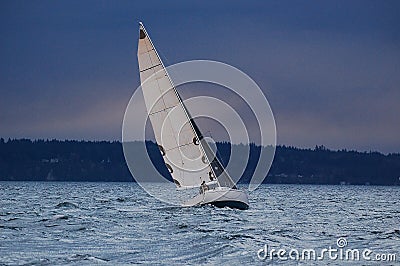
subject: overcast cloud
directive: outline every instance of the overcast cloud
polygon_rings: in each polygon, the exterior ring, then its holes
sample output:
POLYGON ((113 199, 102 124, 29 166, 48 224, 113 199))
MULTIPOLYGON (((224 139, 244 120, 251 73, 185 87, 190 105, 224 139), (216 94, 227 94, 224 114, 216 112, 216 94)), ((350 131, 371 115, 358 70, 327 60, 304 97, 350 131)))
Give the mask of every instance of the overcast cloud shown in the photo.
POLYGON ((225 62, 239 68, 253 78, 266 94, 276 119, 278 143, 303 147, 313 147, 321 144, 334 149, 356 149, 365 151, 400 152, 400 125, 398 115, 400 111, 400 3, 396 1, 282 1, 263 2, 215 1, 193 3, 182 1, 154 1, 147 3, 127 1, 0 1, 0 138, 31 138, 92 139, 120 140, 124 110, 134 90, 140 84, 136 56, 138 32, 137 19, 142 20, 167 65, 187 60, 207 59, 225 62))

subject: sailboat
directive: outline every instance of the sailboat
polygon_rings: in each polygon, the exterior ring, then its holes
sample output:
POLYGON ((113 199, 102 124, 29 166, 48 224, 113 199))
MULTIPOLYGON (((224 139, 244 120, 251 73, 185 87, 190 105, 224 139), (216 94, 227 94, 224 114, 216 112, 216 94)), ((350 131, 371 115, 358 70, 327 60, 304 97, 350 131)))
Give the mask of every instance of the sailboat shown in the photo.
POLYGON ((186 206, 194 206, 210 204, 219 207, 228 207, 238 209, 248 209, 249 203, 247 194, 244 190, 238 189, 235 183, 226 171, 212 150, 192 117, 175 87, 161 59, 142 22, 139 23, 138 59, 142 91, 147 111, 152 127, 156 141, 165 164, 177 189, 189 189, 200 188, 199 193, 181 205, 186 206))

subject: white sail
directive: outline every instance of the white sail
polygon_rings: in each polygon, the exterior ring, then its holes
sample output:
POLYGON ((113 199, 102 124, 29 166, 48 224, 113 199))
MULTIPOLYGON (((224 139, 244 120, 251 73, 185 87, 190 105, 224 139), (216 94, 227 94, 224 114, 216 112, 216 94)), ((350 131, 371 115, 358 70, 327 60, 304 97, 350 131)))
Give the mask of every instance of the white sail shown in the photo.
POLYGON ((155 137, 166 165, 176 185, 180 188, 198 187, 204 180, 206 182, 215 181, 215 175, 213 170, 210 165, 209 160, 199 140, 203 139, 197 127, 191 119, 172 82, 168 75, 162 62, 143 25, 144 24, 140 24, 140 32, 138 48, 138 58, 142 91, 143 93, 146 106, 153 129, 155 137))

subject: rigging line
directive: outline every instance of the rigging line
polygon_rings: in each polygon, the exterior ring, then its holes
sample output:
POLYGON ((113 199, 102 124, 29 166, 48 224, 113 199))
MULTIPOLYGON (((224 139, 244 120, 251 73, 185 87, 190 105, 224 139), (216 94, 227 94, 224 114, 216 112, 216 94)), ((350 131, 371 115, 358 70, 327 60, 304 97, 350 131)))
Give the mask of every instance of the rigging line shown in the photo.
MULTIPOLYGON (((160 59, 165 69, 164 63, 162 62, 167 62, 165 63, 169 66, 173 65, 172 63, 164 53, 158 48, 156 52, 160 59)), ((174 68, 170 68, 169 71, 170 73, 174 73, 175 76, 178 77, 179 72, 176 71, 178 70, 174 68)), ((170 79, 173 87, 175 88, 175 86, 172 82, 172 79, 170 79)), ((169 72, 167 75, 169 76, 169 72)), ((180 99, 180 94, 179 97, 180 99)), ((190 114, 189 115, 190 117, 190 114)))

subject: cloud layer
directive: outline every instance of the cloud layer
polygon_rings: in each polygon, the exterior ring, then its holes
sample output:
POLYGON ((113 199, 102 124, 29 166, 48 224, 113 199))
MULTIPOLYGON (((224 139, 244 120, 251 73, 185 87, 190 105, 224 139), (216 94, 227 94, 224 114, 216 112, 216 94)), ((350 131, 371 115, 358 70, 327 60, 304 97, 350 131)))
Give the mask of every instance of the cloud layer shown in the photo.
MULTIPOLYGON (((400 75, 400 4, 396 1, 336 1, 332 2, 308 1, 251 2, 247 3, 232 1, 195 4, 178 1, 146 3, 142 4, 129 1, 105 2, 2 1, 0 9, 0 137, 99 139, 120 139, 123 114, 130 97, 139 83, 136 53, 138 30, 136 19, 143 20, 166 65, 186 60, 207 59, 225 62, 241 69, 257 82, 268 98, 275 115, 279 143, 307 147, 323 144, 328 147, 391 152, 399 152, 400 75)), ((189 90, 185 95, 192 96, 189 90)))

